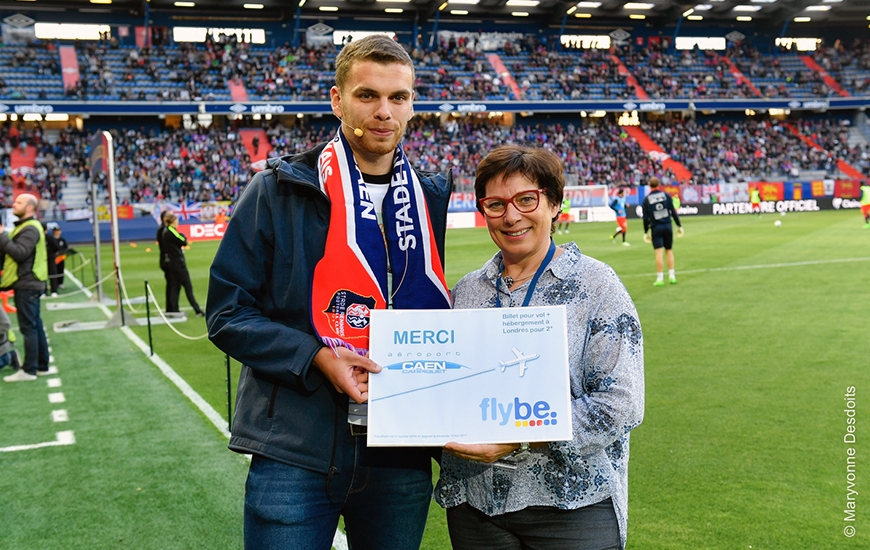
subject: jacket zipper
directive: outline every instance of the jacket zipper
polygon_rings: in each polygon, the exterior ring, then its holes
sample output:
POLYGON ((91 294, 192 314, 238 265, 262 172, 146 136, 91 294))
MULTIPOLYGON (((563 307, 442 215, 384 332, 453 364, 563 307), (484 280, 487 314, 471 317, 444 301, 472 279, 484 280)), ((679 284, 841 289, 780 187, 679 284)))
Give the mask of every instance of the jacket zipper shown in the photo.
POLYGON ((339 435, 339 417, 336 413, 334 424, 334 435, 332 449, 330 458, 329 467, 327 478, 327 494, 331 496, 331 483, 335 474, 336 474, 338 470, 334 465, 337 447, 337 442, 339 435))

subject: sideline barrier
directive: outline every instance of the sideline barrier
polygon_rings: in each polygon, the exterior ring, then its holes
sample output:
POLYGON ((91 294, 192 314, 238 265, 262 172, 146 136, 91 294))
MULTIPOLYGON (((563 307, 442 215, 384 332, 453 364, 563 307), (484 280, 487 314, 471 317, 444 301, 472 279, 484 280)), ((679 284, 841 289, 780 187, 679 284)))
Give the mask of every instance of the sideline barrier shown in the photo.
MULTIPOLYGON (((148 296, 146 302, 149 300, 153 301, 158 314, 171 329, 174 332, 179 336, 190 341, 196 341, 208 337, 207 333, 197 336, 189 336, 182 333, 175 328, 165 314, 164 310, 163 312, 154 296, 150 285, 145 281, 148 296)), ((150 326, 151 322, 149 317, 148 323, 150 332, 150 326)), ((182 314, 185 318, 186 318, 186 314, 182 314)))
MULTIPOLYGON (((179 336, 187 340, 194 341, 200 340, 207 337, 208 333, 194 337, 186 335, 177 330, 165 316, 159 305, 147 280, 144 281, 146 296, 146 307, 148 323, 147 322, 150 356, 154 356, 154 350, 151 326, 150 306, 150 302, 153 301, 159 315, 172 330, 179 336)), ((232 426, 232 392, 231 387, 232 383, 231 366, 231 359, 229 355, 225 354, 226 377, 227 391, 227 425, 230 430, 232 426)))

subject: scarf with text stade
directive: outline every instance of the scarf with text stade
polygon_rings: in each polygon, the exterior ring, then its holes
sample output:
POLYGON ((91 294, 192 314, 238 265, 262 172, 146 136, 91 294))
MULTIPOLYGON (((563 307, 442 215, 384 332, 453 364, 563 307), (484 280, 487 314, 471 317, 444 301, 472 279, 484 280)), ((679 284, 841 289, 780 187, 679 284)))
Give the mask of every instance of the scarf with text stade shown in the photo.
POLYGON ((449 308, 449 295, 421 184, 408 162, 400 145, 396 149, 390 186, 383 201, 383 233, 379 225, 373 204, 348 142, 340 132, 321 152, 317 166, 321 188, 330 200, 330 219, 324 255, 315 267, 313 278, 311 312, 314 329, 323 342, 333 348, 343 346, 364 355, 368 352, 370 310, 387 308, 390 295, 394 309, 432 309, 449 308), (392 288, 388 290, 387 255, 392 269, 392 288))

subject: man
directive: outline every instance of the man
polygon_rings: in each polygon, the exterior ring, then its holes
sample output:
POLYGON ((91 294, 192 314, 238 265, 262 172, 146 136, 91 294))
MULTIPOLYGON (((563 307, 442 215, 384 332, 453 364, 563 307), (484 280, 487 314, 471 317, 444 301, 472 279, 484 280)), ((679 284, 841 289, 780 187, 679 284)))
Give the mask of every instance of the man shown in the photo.
POLYGON ((678 227, 677 236, 682 237, 684 233, 680 221, 669 194, 659 189, 660 181, 656 176, 649 179, 650 192, 643 201, 642 206, 644 229, 644 242, 653 244, 655 252, 657 277, 654 286, 663 286, 663 260, 666 253, 670 284, 676 284, 674 257, 672 249, 673 235, 671 217, 678 227))
POLYGON ((626 237, 628 228, 625 204, 624 192, 624 188, 619 188, 616 195, 609 205, 612 210, 616 213, 617 225, 618 225, 617 230, 610 238, 613 243, 615 238, 615 237, 621 233, 623 246, 630 246, 630 243, 626 242, 626 237))
POLYGON ((45 241, 46 247, 48 278, 49 276, 48 284, 52 298, 58 296, 56 287, 57 283, 57 258, 59 247, 57 242, 53 234, 53 227, 56 223, 52 222, 45 225, 45 241))
POLYGON ((57 244, 58 249, 57 253, 56 262, 57 279, 52 282, 53 293, 58 289, 63 288, 65 268, 65 260, 68 254, 74 251, 70 248, 68 243, 62 235, 62 230, 58 223, 53 222, 48 225, 52 230, 52 234, 57 244))
POLYGON ((559 234, 565 233, 569 233, 569 228, 571 216, 571 201, 570 197, 566 196, 562 200, 561 211, 559 217, 559 223, 558 230, 559 234))
POLYGON ((40 315, 40 296, 45 292, 48 273, 46 245, 42 225, 35 218, 38 200, 35 196, 28 194, 21 194, 14 199, 12 213, 19 218, 10 234, 0 231, 0 250, 4 255, 2 278, 0 276, 0 290, 13 289, 20 331, 24 339, 25 359, 22 368, 17 372, 3 378, 6 382, 29 381, 35 380, 38 374, 50 374, 48 365, 49 357, 47 341, 40 315))
POLYGON ((245 532, 246 548, 281 548, 330 549, 340 514, 344 519, 349 543, 353 549, 419 549, 431 497, 431 453, 427 449, 367 448, 364 406, 369 376, 382 369, 367 357, 369 311, 374 308, 448 308, 449 304, 442 263, 447 209, 452 183, 450 173, 418 173, 409 166, 400 143, 413 110, 414 68, 408 53, 389 37, 375 35, 351 42, 336 57, 335 85, 330 91, 332 110, 341 122, 336 138, 305 153, 269 160, 267 169, 254 176, 242 195, 211 267, 207 312, 210 340, 243 364, 229 448, 253 455, 246 487, 245 532))
POLYGON ((861 193, 860 201, 861 207, 861 212, 865 222, 864 228, 866 229, 870 228, 870 183, 864 181, 860 187, 861 193))
POLYGON ((753 214, 757 214, 760 219, 761 215, 761 208, 760 203, 761 201, 759 189, 756 187, 752 187, 750 190, 750 196, 751 210, 753 214))
POLYGON ((179 302, 180 289, 184 288, 188 302, 198 317, 204 317, 204 313, 196 301, 183 250, 185 248, 189 248, 186 236, 178 231, 178 218, 175 214, 170 212, 164 216, 165 227, 161 236, 161 247, 163 251, 165 268, 169 275, 169 291, 167 292, 166 313, 180 315, 179 302))
POLYGON ((165 286, 165 299, 164 304, 170 304, 171 300, 171 287, 173 286, 171 280, 171 273, 167 265, 166 256, 166 251, 163 245, 163 234, 167 227, 166 216, 172 211, 168 210, 165 210, 160 213, 160 224, 156 233, 156 238, 159 255, 159 267, 164 272, 165 286))

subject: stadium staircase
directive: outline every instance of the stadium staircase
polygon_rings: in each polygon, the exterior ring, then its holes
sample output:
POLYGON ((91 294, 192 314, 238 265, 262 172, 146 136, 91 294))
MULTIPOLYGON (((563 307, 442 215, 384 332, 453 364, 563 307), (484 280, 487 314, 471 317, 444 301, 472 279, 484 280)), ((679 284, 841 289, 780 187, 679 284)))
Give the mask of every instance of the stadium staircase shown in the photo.
POLYGON ((692 174, 685 165, 670 158, 659 145, 654 142, 639 126, 622 126, 621 128, 631 137, 635 139, 640 146, 647 152, 650 157, 660 162, 664 168, 671 170, 679 181, 686 182, 692 178, 692 174))
MULTIPOLYGON (((864 175, 859 170, 844 160, 837 158, 837 168, 850 179, 859 180, 864 180, 864 175)), ((809 146, 817 150, 826 151, 823 147, 807 136, 802 133, 795 127, 791 124, 786 124, 786 126, 796 137, 809 146)))
POLYGON ((733 62, 731 59, 725 56, 718 56, 717 61, 721 61, 728 65, 730 73, 735 80, 737 85, 741 86, 744 82, 757 97, 761 97, 762 94, 758 88, 753 84, 751 80, 742 73, 733 62))
POLYGON ((858 111, 854 117, 852 127, 850 130, 850 137, 849 144, 852 148, 852 143, 851 134, 853 130, 859 132, 864 139, 866 143, 870 143, 870 121, 865 113, 858 111))
POLYGON ((10 167, 15 171, 22 173, 26 173, 34 171, 36 166, 36 147, 27 144, 25 151, 23 153, 20 146, 14 148, 10 154, 10 167))
POLYGON ((240 129, 239 131, 244 145, 248 151, 252 163, 265 160, 272 149, 267 135, 265 131, 261 129, 252 128, 250 129, 240 129), (258 150, 255 155, 253 144, 253 140, 255 136, 259 138, 258 150))
POLYGON ((805 65, 811 70, 822 76, 824 82, 827 86, 835 91, 842 97, 851 97, 849 93, 841 87, 839 83, 826 71, 810 56, 800 56, 805 65))
POLYGON ((522 94, 518 84, 502 61, 499 55, 495 53, 487 54, 487 58, 494 71, 511 90, 515 99, 519 100, 522 99, 522 94))
POLYGON ((63 191, 63 204, 69 209, 83 208, 87 205, 88 189, 87 181, 78 176, 69 176, 66 181, 66 186, 63 191))
POLYGON ((74 46, 60 46, 58 50, 61 67, 63 86, 65 91, 78 85, 80 77, 78 57, 74 46))
POLYGON ((28 145, 23 153, 20 146, 14 148, 10 154, 10 167, 13 173, 19 175, 14 178, 13 195, 17 196, 22 193, 33 193, 38 195, 38 191, 35 187, 31 187, 26 184, 25 176, 34 172, 36 167, 36 146, 28 145))
POLYGON ((233 102, 248 102, 248 94, 244 85, 242 82, 236 82, 232 79, 227 82, 227 86, 230 92, 231 97, 233 102))
POLYGON ((858 128, 853 126, 849 128, 849 133, 848 137, 847 144, 850 149, 860 146, 866 149, 870 143, 869 144, 866 135, 858 128))
POLYGON ((625 77, 627 86, 632 86, 635 92, 633 95, 642 100, 648 100, 651 98, 648 94, 640 85, 636 79, 616 54, 611 54, 610 58, 613 63, 617 65, 619 74, 625 77))

